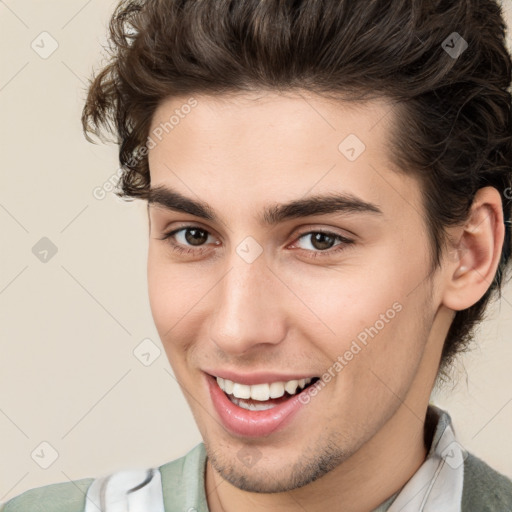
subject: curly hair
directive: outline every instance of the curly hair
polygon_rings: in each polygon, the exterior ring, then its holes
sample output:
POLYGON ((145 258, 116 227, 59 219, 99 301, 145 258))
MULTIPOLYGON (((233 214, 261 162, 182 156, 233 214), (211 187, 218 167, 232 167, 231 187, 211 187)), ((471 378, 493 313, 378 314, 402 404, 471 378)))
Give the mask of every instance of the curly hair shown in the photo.
POLYGON ((443 373, 458 352, 467 350, 494 291, 500 292, 510 256, 511 236, 512 159, 511 57, 506 45, 506 27, 500 5, 492 0, 222 0, 123 0, 117 5, 109 24, 108 63, 90 81, 82 116, 83 133, 90 142, 93 134, 105 142, 107 133, 115 135, 113 141, 118 144, 121 172, 119 197, 147 199, 150 181, 147 153, 151 121, 156 108, 168 97, 195 94, 225 95, 259 90, 288 91, 292 88, 347 100, 388 99, 401 110, 392 139, 392 157, 400 170, 420 178, 432 253, 432 269, 438 268, 447 239, 446 228, 466 221, 476 192, 485 185, 495 187, 501 194, 505 223, 505 239, 498 270, 485 295, 475 305, 456 313, 445 341, 439 369, 443 373))

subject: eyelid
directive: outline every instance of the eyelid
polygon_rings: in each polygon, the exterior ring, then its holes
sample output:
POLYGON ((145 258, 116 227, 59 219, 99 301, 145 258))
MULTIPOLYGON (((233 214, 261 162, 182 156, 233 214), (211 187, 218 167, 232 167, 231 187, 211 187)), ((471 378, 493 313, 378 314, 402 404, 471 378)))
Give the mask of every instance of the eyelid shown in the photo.
MULTIPOLYGON (((305 223, 305 231, 301 232, 303 234, 314 232, 321 232, 334 235, 339 236, 348 240, 349 239, 357 240, 359 237, 356 233, 350 230, 345 227, 344 228, 322 224, 317 222, 310 223, 305 223)), ((302 225, 297 227, 297 230, 302 230, 302 225)))

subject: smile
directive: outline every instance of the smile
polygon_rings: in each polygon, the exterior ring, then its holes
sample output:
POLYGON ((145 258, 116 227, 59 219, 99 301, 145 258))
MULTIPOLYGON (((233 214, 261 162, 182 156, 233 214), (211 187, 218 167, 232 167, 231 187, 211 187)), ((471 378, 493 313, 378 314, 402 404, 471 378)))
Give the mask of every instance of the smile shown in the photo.
MULTIPOLYGON (((307 387, 315 379, 311 378, 306 378, 298 380, 292 380, 284 382, 263 383, 254 385, 247 385, 234 382, 228 379, 224 379, 220 377, 216 377, 216 381, 221 390, 225 392, 231 401, 238 406, 248 410, 265 410, 275 407, 277 404, 275 400, 280 398, 287 394, 286 399, 293 396, 307 387), (259 402, 269 402, 267 403, 254 403, 254 401, 259 402)), ((279 403, 283 401, 276 401, 279 403)))
POLYGON ((228 379, 205 374, 213 405, 216 412, 223 426, 233 434, 246 437, 256 437, 267 436, 284 428, 292 419, 309 401, 301 400, 304 393, 308 393, 308 389, 319 381, 319 377, 311 377, 286 381, 278 381, 265 383, 249 384, 238 383, 228 379))

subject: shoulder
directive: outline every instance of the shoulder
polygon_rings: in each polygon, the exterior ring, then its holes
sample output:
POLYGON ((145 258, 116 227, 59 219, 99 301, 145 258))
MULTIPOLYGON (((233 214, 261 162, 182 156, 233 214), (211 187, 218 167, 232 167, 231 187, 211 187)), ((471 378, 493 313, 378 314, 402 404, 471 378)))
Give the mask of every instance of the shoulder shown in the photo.
POLYGON ((165 510, 184 510, 195 509, 199 511, 208 511, 204 489, 204 470, 206 457, 205 444, 201 443, 180 458, 167 463, 159 467, 155 474, 156 467, 150 471, 159 478, 149 479, 154 482, 151 490, 147 480, 140 484, 142 472, 145 478, 147 471, 135 470, 119 471, 105 477, 96 479, 90 478, 49 485, 29 490, 3 504, 0 503, 0 512, 84 512, 86 507, 86 496, 96 496, 97 491, 103 492, 103 484, 108 482, 110 500, 117 500, 120 491, 122 496, 128 488, 130 493, 136 490, 145 495, 141 498, 152 500, 151 504, 164 500, 165 510), (134 478, 137 485, 134 489, 134 478), (143 487, 148 493, 142 492, 143 487))
POLYGON ((84 512, 87 489, 94 479, 90 478, 73 481, 54 484, 36 488, 27 491, 12 499, 0 506, 0 512, 84 512))
POLYGON ((493 469, 483 461, 469 452, 464 462, 464 478, 462 504, 462 512, 501 512, 512 511, 512 481, 505 476, 493 469))
POLYGON ((170 480, 180 480, 189 476, 197 476, 198 472, 202 472, 204 470, 204 466, 206 459, 206 452, 204 444, 201 442, 181 457, 167 463, 159 467, 160 472, 164 475, 168 476, 170 480))
POLYGON ((166 510, 189 510, 206 511, 208 510, 204 486, 204 480, 206 456, 206 450, 204 444, 200 443, 182 457, 162 465, 159 469, 161 474, 163 497, 166 510))

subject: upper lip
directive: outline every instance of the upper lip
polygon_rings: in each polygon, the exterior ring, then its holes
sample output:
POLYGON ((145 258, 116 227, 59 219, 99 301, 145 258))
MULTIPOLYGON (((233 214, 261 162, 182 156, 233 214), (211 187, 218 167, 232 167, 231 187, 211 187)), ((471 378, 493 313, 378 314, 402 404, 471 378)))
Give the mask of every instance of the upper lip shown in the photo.
POLYGON ((314 378, 318 375, 312 375, 308 372, 300 373, 286 374, 266 371, 241 374, 231 370, 225 369, 221 369, 217 370, 203 370, 212 377, 218 377, 229 380, 236 383, 247 385, 253 385, 277 382, 284 382, 309 378, 314 378))

